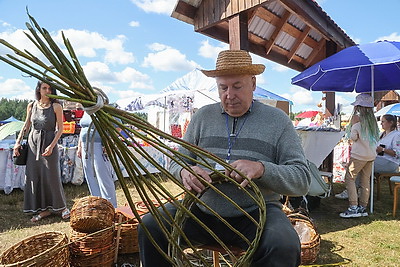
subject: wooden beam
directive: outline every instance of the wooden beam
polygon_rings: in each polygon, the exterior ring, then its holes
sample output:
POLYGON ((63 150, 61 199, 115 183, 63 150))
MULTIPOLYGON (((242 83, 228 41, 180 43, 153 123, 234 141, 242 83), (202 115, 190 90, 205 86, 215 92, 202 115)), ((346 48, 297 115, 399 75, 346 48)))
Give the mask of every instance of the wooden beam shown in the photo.
POLYGON ((194 19, 197 11, 197 8, 191 5, 190 5, 183 1, 179 0, 176 6, 174 11, 180 14, 189 18, 194 19))
POLYGON ((248 26, 247 13, 243 12, 242 12, 237 15, 236 15, 229 19, 229 41, 230 49, 235 50, 244 50, 248 51, 249 47, 248 32, 248 26))
POLYGON ((334 40, 342 49, 351 46, 355 45, 355 42, 340 29, 333 21, 329 21, 326 14, 323 10, 321 10, 311 1, 285 0, 281 0, 280 2, 285 8, 298 16, 308 25, 323 35, 326 39, 330 40, 334 40))
POLYGON ((265 47, 261 45, 253 44, 255 43, 250 43, 249 46, 249 51, 254 54, 259 55, 259 56, 267 59, 295 70, 299 71, 303 71, 305 69, 304 68, 303 64, 300 64, 294 60, 289 63, 287 61, 287 57, 273 50, 271 50, 269 54, 266 54, 265 47))
POLYGON ((316 63, 314 59, 321 53, 319 52, 323 50, 322 49, 326 44, 326 40, 322 38, 317 47, 313 47, 313 50, 305 62, 305 67, 307 68, 312 65, 316 63))
POLYGON ((274 26, 276 27, 274 32, 272 34, 266 45, 266 53, 268 54, 271 50, 276 38, 282 29, 282 28, 286 23, 291 13, 286 10, 279 22, 274 26))
POLYGON ((201 32, 201 33, 212 38, 226 43, 229 44, 229 32, 219 27, 213 27, 205 29, 201 32))
POLYGON ((255 14, 254 12, 254 16, 257 16, 269 23, 273 24, 277 23, 280 19, 278 16, 271 12, 267 9, 262 7, 258 8, 257 7, 255 14))
POLYGON ((309 32, 310 32, 311 28, 308 26, 306 26, 303 31, 302 35, 298 36, 295 43, 292 47, 291 50, 287 56, 288 58, 288 62, 290 62, 293 58, 293 57, 300 46, 304 41, 307 37, 309 32))

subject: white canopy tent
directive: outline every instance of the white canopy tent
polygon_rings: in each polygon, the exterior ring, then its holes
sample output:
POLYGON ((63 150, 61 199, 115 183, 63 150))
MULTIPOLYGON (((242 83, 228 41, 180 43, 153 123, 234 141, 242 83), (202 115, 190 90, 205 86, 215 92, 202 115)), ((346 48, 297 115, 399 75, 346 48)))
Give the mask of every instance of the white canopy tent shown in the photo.
MULTIPOLYGON (((156 127, 167 132, 172 132, 171 125, 180 125, 183 129, 190 120, 193 113, 197 109, 208 104, 219 102, 218 92, 214 78, 206 77, 200 70, 196 69, 178 79, 162 90, 160 94, 144 95, 139 95, 133 98, 120 100, 116 103, 123 109, 134 112, 146 112, 150 123, 156 127)), ((257 87, 254 93, 254 98, 266 104, 279 107, 277 102, 285 102, 288 107, 293 104, 291 101, 259 87, 257 87)), ((284 111, 289 112, 289 108, 284 111)))

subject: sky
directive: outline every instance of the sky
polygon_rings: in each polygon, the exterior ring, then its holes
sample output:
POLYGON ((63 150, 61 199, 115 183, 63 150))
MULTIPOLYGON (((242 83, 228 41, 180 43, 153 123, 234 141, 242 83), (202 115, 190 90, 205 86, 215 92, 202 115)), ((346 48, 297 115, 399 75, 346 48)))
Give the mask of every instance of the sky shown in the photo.
MULTIPOLYGON (((228 49, 228 45, 193 31, 193 26, 169 16, 178 0, 12 0, 0 0, 0 37, 19 48, 34 52, 34 47, 22 33, 27 30, 25 24, 28 20, 26 9, 37 20, 41 27, 46 28, 57 42, 61 42, 61 31, 69 38, 91 84, 104 90, 107 94, 111 102, 135 97, 140 94, 156 94, 179 78, 196 68, 203 69, 214 69, 216 57, 221 50, 228 49)), ((397 13, 400 9, 400 0, 395 0, 317 0, 320 6, 356 43, 361 44, 383 40, 400 41, 400 17, 397 13)), ((253 62, 266 64, 266 71, 257 77, 257 82, 260 87, 293 101, 292 112, 311 110, 317 110, 323 96, 321 92, 310 92, 300 87, 291 85, 291 78, 300 73, 267 60, 253 55, 253 62)), ((0 61, 0 97, 11 99, 33 99, 36 80, 0 61)), ((342 104, 344 113, 350 113, 352 108, 351 104, 357 93, 336 93, 336 103, 342 104)), ((0 45, 0 56, 10 52, 5 47, 0 45)))

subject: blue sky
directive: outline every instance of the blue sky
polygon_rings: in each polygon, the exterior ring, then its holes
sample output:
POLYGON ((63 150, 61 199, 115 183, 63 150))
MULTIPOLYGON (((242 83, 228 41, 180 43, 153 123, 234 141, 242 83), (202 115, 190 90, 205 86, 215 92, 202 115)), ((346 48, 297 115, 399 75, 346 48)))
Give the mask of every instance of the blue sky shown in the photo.
MULTIPOLYGON (((20 48, 34 51, 33 47, 21 32, 26 30, 25 24, 28 20, 26 12, 27 6, 31 15, 59 41, 61 30, 71 41, 88 77, 92 84, 105 90, 112 102, 141 94, 156 94, 176 80, 195 68, 214 69, 216 56, 221 49, 228 49, 227 45, 195 32, 192 26, 169 16, 175 4, 176 0, 30 0, 0 0, 0 37, 20 48)), ((400 41, 400 17, 398 13, 400 6, 400 0, 385 0, 381 1, 367 0, 318 0, 319 4, 336 23, 357 43, 366 43, 384 39, 400 41)), ((291 78, 299 73, 255 56, 254 61, 265 64, 268 69, 258 77, 258 86, 290 99, 294 102, 293 111, 316 110, 322 96, 322 92, 311 92, 290 84, 291 78)), ((24 77, 22 73, 0 61, 0 83, 1 97, 12 98, 32 99, 36 80, 24 77)), ((350 102, 355 98, 355 93, 337 94, 336 102, 344 105, 344 112, 351 110, 350 102)), ((0 55, 8 52, 4 47, 0 47, 0 55)))

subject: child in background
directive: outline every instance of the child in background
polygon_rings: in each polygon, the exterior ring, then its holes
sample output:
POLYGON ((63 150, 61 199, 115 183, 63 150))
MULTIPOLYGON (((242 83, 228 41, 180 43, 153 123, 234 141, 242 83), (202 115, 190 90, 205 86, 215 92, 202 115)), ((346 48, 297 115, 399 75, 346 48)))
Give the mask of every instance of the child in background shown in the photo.
POLYGON ((353 143, 350 158, 345 177, 345 181, 349 199, 349 208, 345 211, 339 214, 341 218, 351 218, 364 216, 368 216, 366 209, 368 204, 370 189, 370 178, 374 161, 376 157, 376 146, 379 139, 379 131, 373 110, 373 98, 369 95, 364 93, 358 95, 352 104, 354 107, 347 130, 347 136, 353 143), (360 178, 360 195, 358 195, 355 181, 358 174, 360 178))

